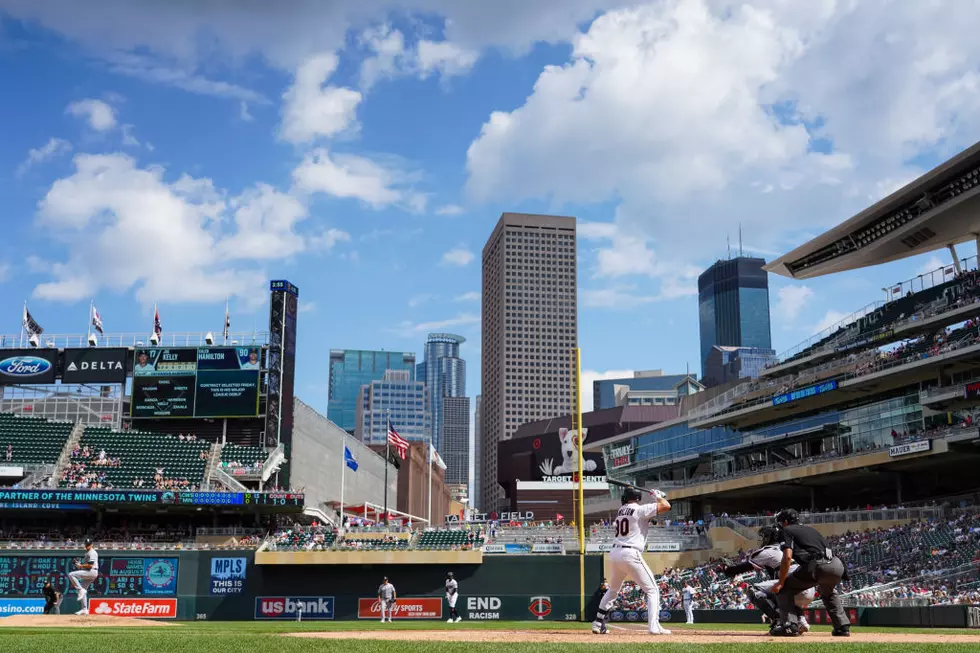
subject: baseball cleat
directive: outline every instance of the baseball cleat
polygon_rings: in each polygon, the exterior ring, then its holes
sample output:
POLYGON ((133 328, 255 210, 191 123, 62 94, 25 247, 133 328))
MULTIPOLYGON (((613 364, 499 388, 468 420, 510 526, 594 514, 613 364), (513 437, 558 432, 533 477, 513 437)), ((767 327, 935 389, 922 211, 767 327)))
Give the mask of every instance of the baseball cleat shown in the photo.
POLYGON ((462 618, 459 616, 457 616, 455 620, 458 623, 462 621, 462 618))
POLYGON ((447 618, 447 623, 454 623, 455 620, 451 617, 448 620, 447 618))
POLYGON ((83 608, 75 613, 77 615, 88 615, 89 613, 89 611, 88 610, 83 608))
POLYGON ((799 630, 800 634, 806 633, 810 631, 810 627, 808 623, 805 619, 801 619, 799 626, 799 630))
POLYGON ((650 629, 649 633, 653 635, 671 635, 673 632, 658 625, 650 629))
POLYGON ((593 622, 592 627, 592 634, 608 634, 609 632, 607 627, 605 623, 599 623, 593 622))

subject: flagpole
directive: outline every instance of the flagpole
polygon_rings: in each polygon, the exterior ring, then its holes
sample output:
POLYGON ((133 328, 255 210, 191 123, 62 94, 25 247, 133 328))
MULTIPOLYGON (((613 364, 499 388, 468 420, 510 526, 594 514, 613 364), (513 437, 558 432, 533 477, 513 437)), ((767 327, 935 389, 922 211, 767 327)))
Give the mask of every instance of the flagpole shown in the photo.
POLYGON ((343 519, 344 501, 345 469, 347 466, 346 453, 347 449, 346 442, 346 435, 344 435, 342 439, 342 446, 343 448, 341 457, 342 465, 341 487, 340 500, 340 522, 339 526, 342 533, 343 531, 344 517, 343 519))
POLYGON ((90 341, 91 335, 92 318, 93 314, 94 304, 94 300, 90 300, 90 309, 88 317, 87 337, 86 342, 87 343, 90 341))
POLYGON ((432 480, 433 448, 430 437, 428 445, 428 456, 429 460, 428 478, 428 496, 427 517, 428 527, 432 527, 431 520, 432 494, 432 480))
POLYGON ((23 349, 24 343, 24 333, 27 315, 27 300, 25 299, 24 303, 24 307, 22 316, 22 320, 20 336, 20 340, 19 347, 23 349))
POLYGON ((386 410, 386 444, 385 467, 384 490, 384 521, 386 528, 388 524, 388 470, 390 451, 390 431, 391 427, 390 418, 390 410, 386 410))

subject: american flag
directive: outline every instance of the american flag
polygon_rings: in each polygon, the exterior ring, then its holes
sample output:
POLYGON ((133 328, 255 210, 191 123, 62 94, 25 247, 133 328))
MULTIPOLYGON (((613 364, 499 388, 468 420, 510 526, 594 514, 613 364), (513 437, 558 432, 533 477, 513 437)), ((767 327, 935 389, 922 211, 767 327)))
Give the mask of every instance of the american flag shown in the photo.
POLYGON ((92 311, 92 325, 98 333, 104 335, 103 324, 101 318, 97 309, 93 304, 92 311))
POLYGON ((159 312, 155 305, 154 312, 154 322, 153 331, 159 338, 162 334, 162 325, 160 317, 159 312))
POLYGON ((406 459, 409 446, 409 442, 397 433, 389 419, 388 423, 387 440, 390 445, 398 450, 398 453, 401 459, 406 459))

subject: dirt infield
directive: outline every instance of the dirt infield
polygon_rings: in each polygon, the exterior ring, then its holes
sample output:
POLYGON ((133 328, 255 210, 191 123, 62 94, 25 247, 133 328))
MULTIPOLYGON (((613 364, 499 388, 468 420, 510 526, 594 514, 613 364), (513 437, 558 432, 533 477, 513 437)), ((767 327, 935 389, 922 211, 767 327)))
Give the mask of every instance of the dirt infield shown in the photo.
MULTIPOLYGON (((650 636, 644 629, 619 627, 606 636, 593 635, 586 629, 579 631, 558 630, 552 631, 531 630, 525 631, 437 630, 423 631, 399 630, 383 631, 290 633, 285 636, 305 638, 403 641, 454 641, 473 642, 601 644, 628 642, 714 643, 748 643, 772 641, 781 641, 770 637, 763 631, 719 631, 675 630, 671 636, 650 636)), ((832 638, 829 632, 807 633, 797 641, 834 643, 865 642, 924 644, 961 643, 980 643, 980 635, 951 635, 867 633, 854 632, 849 639, 832 638)))
POLYGON ((176 625, 172 623, 143 619, 95 615, 12 615, 0 619, 0 628, 38 628, 53 627, 57 628, 130 627, 163 627, 176 625))

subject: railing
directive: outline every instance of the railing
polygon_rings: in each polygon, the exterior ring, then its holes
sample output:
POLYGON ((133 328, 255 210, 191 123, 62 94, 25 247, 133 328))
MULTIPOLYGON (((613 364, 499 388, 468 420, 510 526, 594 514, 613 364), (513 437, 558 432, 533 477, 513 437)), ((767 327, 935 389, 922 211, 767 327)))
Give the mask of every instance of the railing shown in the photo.
MULTIPOLYGON (((264 331, 242 332, 229 333, 227 341, 222 337, 217 338, 212 345, 208 344, 206 338, 207 332, 164 332, 155 346, 150 344, 150 331, 143 333, 112 333, 98 336, 98 347, 121 347, 154 346, 159 347, 208 346, 261 345, 268 344, 269 334, 264 331)), ((39 348, 89 348, 88 334, 44 334, 40 337, 39 348)), ((0 348, 17 348, 30 347, 27 337, 21 334, 4 335, 0 333, 0 348)), ((222 335, 222 328, 209 333, 222 335)))
MULTIPOLYGON (((862 524, 867 522, 888 521, 922 521, 942 518, 945 514, 944 508, 940 506, 928 506, 911 508, 895 508, 825 512, 812 512, 804 511, 799 513, 801 524, 827 524, 850 523, 862 524)), ((746 528, 751 529, 774 524, 772 516, 731 516, 717 518, 711 525, 726 525, 730 527, 733 522, 746 528)), ((756 537, 754 531, 751 537, 756 537)))
POLYGON ((236 527, 198 527, 195 531, 196 536, 200 537, 217 536, 233 536, 235 537, 261 535, 265 532, 264 529, 258 528, 236 527))
POLYGON ((212 481, 217 479, 217 481, 233 492, 245 492, 249 489, 218 466, 213 470, 212 481))
POLYGON ((969 563, 931 574, 926 574, 878 585, 866 587, 846 593, 842 597, 845 607, 903 607, 948 604, 947 600, 932 595, 932 590, 940 586, 944 587, 947 594, 956 592, 956 588, 969 587, 979 589, 980 567, 977 563, 969 563), (901 595, 910 592, 914 593, 913 597, 901 595))
POLYGON ((847 326, 867 315, 884 306, 885 301, 875 301, 861 308, 830 326, 817 333, 791 348, 779 354, 777 357, 780 363, 774 364, 773 367, 777 366, 781 363, 805 350, 821 340, 831 335, 838 330, 847 326))
MULTIPOLYGON (((257 547, 259 542, 243 544, 215 545, 197 542, 193 540, 182 540, 170 542, 104 542, 97 540, 93 544, 98 551, 155 551, 253 549, 257 547)), ((7 551, 35 551, 39 550, 70 551, 76 551, 84 548, 81 542, 65 542, 14 540, 0 542, 0 549, 7 551)))
MULTIPOLYGON (((903 296, 909 292, 916 293, 945 283, 955 278, 955 264, 951 262, 941 267, 904 281, 894 283, 882 289, 888 302, 903 296), (952 274, 948 272, 952 268, 952 274)), ((960 259, 961 268, 964 272, 978 269, 978 256, 960 259)))

